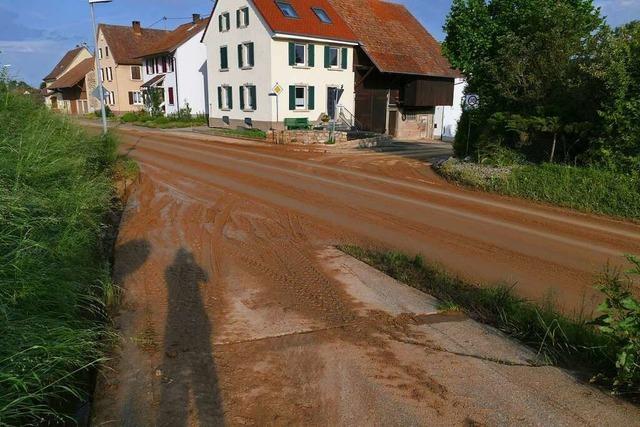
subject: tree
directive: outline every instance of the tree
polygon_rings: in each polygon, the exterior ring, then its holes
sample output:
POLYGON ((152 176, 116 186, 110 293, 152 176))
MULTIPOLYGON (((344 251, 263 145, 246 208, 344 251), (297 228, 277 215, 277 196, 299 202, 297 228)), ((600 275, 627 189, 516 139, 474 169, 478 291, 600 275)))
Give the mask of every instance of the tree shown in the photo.
MULTIPOLYGON (((586 98, 592 77, 579 69, 579 59, 593 56, 594 44, 590 42, 604 26, 604 22, 591 0, 454 0, 444 29, 448 33, 442 49, 454 66, 462 70, 468 76, 468 91, 478 93, 483 101, 480 109, 476 114, 485 125, 483 133, 501 131, 488 125, 489 119, 496 113, 521 116, 527 123, 528 147, 535 157, 542 158, 542 152, 551 151, 548 158, 553 158, 559 138, 572 138, 564 129, 567 124, 598 120, 598 110, 602 102, 601 98, 586 98)), ((502 129, 505 144, 514 147, 521 142, 520 137, 506 128, 502 129)))

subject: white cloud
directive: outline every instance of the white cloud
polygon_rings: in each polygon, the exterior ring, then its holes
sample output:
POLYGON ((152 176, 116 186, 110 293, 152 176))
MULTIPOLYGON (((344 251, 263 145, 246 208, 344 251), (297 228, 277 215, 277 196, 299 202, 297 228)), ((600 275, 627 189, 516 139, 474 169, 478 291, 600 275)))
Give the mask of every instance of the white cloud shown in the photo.
POLYGON ((59 43, 52 40, 18 40, 14 41, 8 40, 0 40, 0 52, 7 53, 36 53, 47 52, 53 48, 57 48, 59 43))

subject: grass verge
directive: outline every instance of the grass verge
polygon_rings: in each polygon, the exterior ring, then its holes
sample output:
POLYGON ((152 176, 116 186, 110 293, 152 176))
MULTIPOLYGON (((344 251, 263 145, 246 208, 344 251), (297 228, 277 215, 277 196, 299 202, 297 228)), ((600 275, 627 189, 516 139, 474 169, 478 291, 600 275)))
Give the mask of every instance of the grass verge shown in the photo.
MULTIPOLYGON (((640 359, 632 360, 630 366, 634 373, 630 374, 619 364, 621 354, 635 352, 640 348, 638 341, 640 322, 637 314, 621 316, 619 310, 609 318, 617 318, 613 324, 635 323, 635 333, 617 336, 604 332, 590 319, 573 319, 557 313, 550 304, 538 305, 518 297, 512 291, 511 287, 477 287, 447 273, 436 265, 427 263, 419 256, 412 258, 398 252, 369 250, 356 246, 340 246, 340 250, 370 265, 401 282, 428 293, 441 301, 440 310, 462 310, 472 318, 495 327, 536 350, 538 354, 546 363, 558 365, 576 370, 634 398, 640 397, 640 359)), ((627 300, 629 295, 616 291, 624 288, 627 283, 619 274, 611 273, 601 277, 600 289, 612 289, 610 301, 627 300)))
POLYGON ((237 137, 255 139, 266 139, 266 134, 264 131, 257 129, 232 129, 220 128, 211 129, 212 132, 223 136, 237 137))
POLYGON ((7 90, 0 80, 0 425, 62 424, 67 421, 74 403, 87 399, 90 369, 102 360, 104 347, 111 336, 105 326, 105 299, 112 288, 108 258, 102 242, 108 230, 105 224, 114 197, 113 166, 116 161, 116 141, 111 137, 91 138, 67 119, 55 114, 23 97, 7 90))
POLYGON ((584 168, 553 164, 533 165, 519 165, 508 167, 492 167, 449 160, 435 168, 442 176, 451 181, 480 189, 552 204, 585 212, 635 220, 640 220, 640 174, 624 174, 596 168, 584 168))

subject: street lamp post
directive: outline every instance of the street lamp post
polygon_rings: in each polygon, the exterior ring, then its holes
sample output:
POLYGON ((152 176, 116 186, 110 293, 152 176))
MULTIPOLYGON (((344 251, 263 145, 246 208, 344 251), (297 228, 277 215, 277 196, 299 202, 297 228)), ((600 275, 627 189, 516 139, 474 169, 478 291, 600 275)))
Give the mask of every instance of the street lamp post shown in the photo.
POLYGON ((104 96, 102 77, 100 73, 100 58, 98 52, 98 36, 95 17, 94 4, 99 3, 109 3, 113 0, 89 0, 93 27, 94 39, 95 72, 98 85, 99 97, 101 108, 101 113, 103 129, 103 134, 107 134, 107 120, 104 96))

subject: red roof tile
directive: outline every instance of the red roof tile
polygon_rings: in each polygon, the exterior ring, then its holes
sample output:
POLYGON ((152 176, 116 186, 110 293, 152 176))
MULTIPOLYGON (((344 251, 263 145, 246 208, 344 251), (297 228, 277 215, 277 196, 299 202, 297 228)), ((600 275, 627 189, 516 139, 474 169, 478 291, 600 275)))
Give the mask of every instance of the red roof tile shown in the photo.
MULTIPOLYGON (((349 27, 331 5, 328 0, 285 0, 285 2, 293 6, 298 15, 298 18, 289 18, 285 17, 277 5, 275 0, 251 0, 254 5, 263 18, 267 25, 273 32, 294 35, 323 38, 339 41, 356 42, 356 37, 349 27), (324 10, 332 21, 331 24, 322 23, 311 8, 319 8, 324 10)), ((211 21, 213 15, 213 11, 210 18, 211 21)), ((213 23, 210 25, 217 25, 217 23, 213 23)), ((215 12, 216 5, 213 9, 215 12)))
POLYGON ((450 63, 442 54, 440 45, 406 8, 402 5, 379 0, 328 0, 343 18, 355 34, 363 49, 381 72, 390 73, 448 77, 461 77, 460 73, 451 67, 450 63))
POLYGON ((135 32, 132 26, 124 26, 101 24, 99 27, 104 35, 114 59, 117 64, 126 65, 141 65, 142 61, 139 57, 141 53, 148 49, 168 35, 168 31, 144 28, 142 28, 139 34, 135 32))
POLYGON ((77 56, 83 49, 87 49, 86 46, 79 46, 67 52, 60 61, 47 76, 42 79, 46 81, 49 80, 53 80, 59 77, 68 67, 74 60, 77 56))
POLYGON ((57 79, 54 83, 49 86, 49 89, 58 89, 74 87, 76 85, 85 78, 87 74, 93 70, 95 65, 94 58, 87 58, 70 70, 57 79))
POLYGON ((191 22, 182 25, 167 34, 161 39, 143 51, 139 53, 139 57, 143 57, 172 52, 188 40, 202 31, 206 26, 208 22, 208 18, 204 18, 195 23, 191 22))

